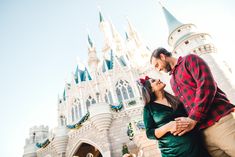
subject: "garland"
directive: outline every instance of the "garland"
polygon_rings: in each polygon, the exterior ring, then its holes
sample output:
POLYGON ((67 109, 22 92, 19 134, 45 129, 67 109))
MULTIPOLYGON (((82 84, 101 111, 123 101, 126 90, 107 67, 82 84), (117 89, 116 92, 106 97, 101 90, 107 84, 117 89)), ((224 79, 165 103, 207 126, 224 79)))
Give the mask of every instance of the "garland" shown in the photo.
POLYGON ((122 102, 117 106, 109 105, 111 106, 111 110, 117 112, 119 112, 123 107, 123 103, 122 102))
POLYGON ((133 100, 127 103, 129 104, 127 105, 131 106, 136 104, 136 102, 137 101, 133 100))
POLYGON ((134 137, 134 133, 133 128, 131 123, 128 124, 127 135, 129 136, 129 140, 132 140, 134 137))
POLYGON ((67 125, 66 127, 70 129, 79 129, 85 121, 89 118, 90 114, 89 111, 87 114, 82 117, 80 120, 78 120, 80 121, 75 124, 71 125, 67 125))
POLYGON ((36 145, 38 148, 45 148, 49 143, 50 145, 50 140, 48 139, 47 138, 44 142, 40 143, 37 142, 36 145))

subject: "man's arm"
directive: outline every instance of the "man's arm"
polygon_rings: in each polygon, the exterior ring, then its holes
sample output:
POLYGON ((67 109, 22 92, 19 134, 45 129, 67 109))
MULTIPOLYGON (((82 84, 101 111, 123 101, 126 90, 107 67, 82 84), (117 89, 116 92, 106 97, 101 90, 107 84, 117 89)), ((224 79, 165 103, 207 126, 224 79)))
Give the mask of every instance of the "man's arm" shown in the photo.
MULTIPOLYGON (((196 86, 195 99, 192 105, 192 109, 191 109, 187 118, 185 117, 181 117, 174 119, 177 121, 187 121, 191 124, 185 129, 181 131, 177 131, 173 134, 175 135, 179 135, 180 136, 192 130, 196 125, 199 121, 199 123, 206 118, 207 113, 211 106, 215 96, 217 88, 217 86, 215 82, 209 67, 205 61, 203 59, 196 55, 191 54, 187 56, 185 64, 186 69, 189 71, 192 77, 196 83, 196 86)), ((178 127, 180 127, 180 123, 177 123, 178 127)))
POLYGON ((192 108, 189 113, 188 117, 193 120, 200 122, 206 118, 207 113, 211 106, 215 96, 217 90, 217 86, 215 82, 210 69, 206 62, 203 59, 196 55, 191 54, 187 56, 186 60, 185 65, 188 70, 196 83, 197 87, 196 88, 195 99, 193 104, 191 104, 192 108))

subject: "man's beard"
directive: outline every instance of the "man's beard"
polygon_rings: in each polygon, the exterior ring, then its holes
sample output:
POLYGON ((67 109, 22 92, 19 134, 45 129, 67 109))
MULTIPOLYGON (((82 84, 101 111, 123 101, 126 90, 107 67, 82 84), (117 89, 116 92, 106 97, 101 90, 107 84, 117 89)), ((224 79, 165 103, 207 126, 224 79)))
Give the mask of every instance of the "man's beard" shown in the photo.
POLYGON ((167 73, 171 71, 172 70, 170 64, 168 63, 167 62, 166 67, 165 69, 167 73))

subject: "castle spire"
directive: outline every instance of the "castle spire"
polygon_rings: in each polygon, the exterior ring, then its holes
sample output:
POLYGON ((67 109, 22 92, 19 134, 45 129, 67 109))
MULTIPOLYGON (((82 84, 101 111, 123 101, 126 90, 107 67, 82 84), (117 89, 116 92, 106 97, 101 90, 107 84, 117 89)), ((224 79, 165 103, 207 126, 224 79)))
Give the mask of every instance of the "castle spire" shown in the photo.
POLYGON ((93 47, 93 43, 88 33, 88 42, 91 48, 93 47))
POLYGON ((100 23, 104 21, 104 19, 102 15, 101 11, 99 11, 99 17, 100 23))
POLYGON ((94 73, 96 72, 99 61, 99 59, 97 55, 95 47, 90 37, 89 32, 88 35, 88 45, 89 43, 88 50, 88 65, 91 70, 91 72, 92 76, 96 75, 94 73))
POLYGON ((162 8, 168 25, 169 34, 170 34, 177 28, 182 25, 184 25, 174 17, 161 3, 160 4, 162 8))

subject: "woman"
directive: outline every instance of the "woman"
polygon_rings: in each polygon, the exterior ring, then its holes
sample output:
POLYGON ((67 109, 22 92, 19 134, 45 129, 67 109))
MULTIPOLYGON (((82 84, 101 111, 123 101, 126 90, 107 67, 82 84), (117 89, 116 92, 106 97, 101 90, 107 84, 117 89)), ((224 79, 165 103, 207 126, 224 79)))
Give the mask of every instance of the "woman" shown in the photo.
MULTIPOLYGON (((146 79, 141 79, 143 99, 144 99, 145 103, 143 115, 144 123, 145 124, 147 137, 150 139, 157 139, 159 147, 161 151, 162 157, 209 157, 209 156, 206 150, 203 146, 203 143, 200 136, 200 133, 195 129, 188 133, 182 136, 174 136, 173 133, 180 130, 180 128, 177 128, 176 121, 173 120, 177 117, 187 116, 183 106, 178 99, 164 90, 165 84, 159 80, 152 79, 146 76, 146 79)), ((188 126, 189 122, 180 122, 186 127, 188 126)))

